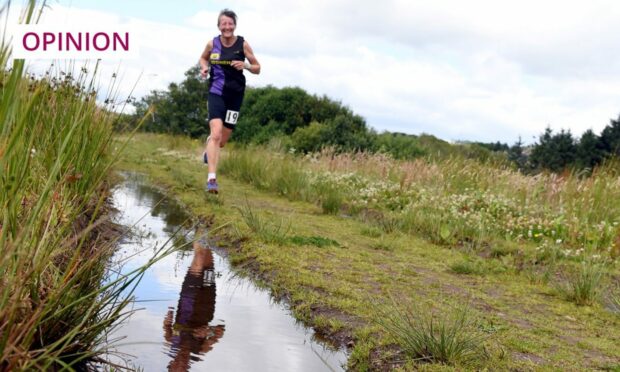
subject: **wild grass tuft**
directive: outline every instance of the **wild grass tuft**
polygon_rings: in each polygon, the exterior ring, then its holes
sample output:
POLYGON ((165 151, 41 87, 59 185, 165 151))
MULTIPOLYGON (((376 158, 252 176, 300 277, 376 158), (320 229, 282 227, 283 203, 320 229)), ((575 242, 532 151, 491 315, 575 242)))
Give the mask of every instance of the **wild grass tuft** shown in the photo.
POLYGON ((247 199, 245 204, 236 208, 240 213, 247 227, 260 239, 267 243, 273 243, 281 245, 285 244, 288 240, 288 234, 290 231, 290 220, 287 224, 284 219, 280 219, 276 222, 270 221, 256 212, 250 205, 247 199))
POLYGON ((499 241, 492 245, 490 249, 490 256, 494 258, 499 258, 511 255, 519 254, 519 248, 516 244, 508 242, 503 242, 499 241))
POLYGON ((582 261, 579 265, 577 270, 569 274, 565 275, 564 281, 557 286, 559 291, 569 300, 579 305, 589 306, 595 304, 598 300, 602 292, 605 276, 604 264, 600 263, 588 261, 582 261))
POLYGON ((488 357, 483 343, 488 339, 488 334, 482 332, 480 323, 473 315, 467 306, 459 306, 446 311, 435 310, 430 307, 412 303, 401 304, 392 300, 392 303, 382 310, 376 318, 378 323, 404 351, 411 358, 415 360, 461 366, 469 366, 488 357))
POLYGON ((307 191, 306 189, 308 181, 306 174, 299 168, 294 160, 286 158, 278 166, 278 171, 270 175, 270 179, 267 181, 273 186, 271 186, 278 194, 286 197, 291 200, 295 200, 304 199, 304 195, 307 191))
POLYGON ((390 214, 382 214, 376 219, 375 223, 380 229, 386 233, 392 233, 399 230, 402 223, 398 217, 390 214))
POLYGON ((609 294, 608 298, 611 309, 613 311, 617 314, 620 315, 620 284, 617 284, 617 285, 611 288, 609 294))
POLYGON ((384 234, 370 244, 370 246, 372 249, 384 251, 394 251, 396 247, 395 239, 394 238, 384 234))
POLYGON ((450 268, 452 272, 459 274, 474 275, 499 274, 506 272, 508 269, 507 264, 500 259, 483 259, 475 256, 473 257, 467 257, 460 261, 453 263, 450 268))
POLYGON ((367 226, 369 227, 364 227, 362 228, 360 233, 363 235, 368 237, 377 238, 381 236, 383 232, 379 229, 373 226, 367 226))
POLYGON ((316 193, 316 197, 321 207, 324 214, 338 214, 340 210, 343 203, 343 196, 338 188, 331 184, 325 182, 321 182, 316 185, 314 191, 316 193))
POLYGON ((611 296, 614 296, 611 298, 612 302, 613 310, 616 314, 620 315, 620 294, 617 293, 611 296))
POLYGON ((483 263, 479 260, 471 259, 468 258, 454 263, 450 266, 451 271, 457 274, 474 275, 483 275, 487 273, 487 270, 483 263))

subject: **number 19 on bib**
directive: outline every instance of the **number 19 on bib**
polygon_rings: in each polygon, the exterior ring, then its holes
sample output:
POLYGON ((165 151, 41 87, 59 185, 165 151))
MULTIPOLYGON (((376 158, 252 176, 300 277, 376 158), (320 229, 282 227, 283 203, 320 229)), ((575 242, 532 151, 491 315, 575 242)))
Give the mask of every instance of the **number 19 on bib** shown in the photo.
POLYGON ((238 119, 239 113, 238 111, 227 110, 226 115, 225 122, 230 124, 234 125, 236 124, 238 119))

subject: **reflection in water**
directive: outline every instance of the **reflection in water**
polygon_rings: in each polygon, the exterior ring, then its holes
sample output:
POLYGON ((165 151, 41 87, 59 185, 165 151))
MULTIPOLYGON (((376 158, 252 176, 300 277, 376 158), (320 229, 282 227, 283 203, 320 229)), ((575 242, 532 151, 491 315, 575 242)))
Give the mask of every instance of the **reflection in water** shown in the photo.
POLYGON ((214 317, 216 298, 216 288, 213 255, 211 250, 196 241, 193 245, 194 255, 187 273, 184 278, 175 317, 173 308, 169 308, 164 321, 164 337, 170 349, 169 354, 173 359, 168 366, 169 371, 185 371, 189 369, 191 361, 198 361, 203 360, 195 355, 201 355, 211 350, 216 342, 223 336, 225 329, 224 324, 210 325, 214 317))
MULTIPOLYGON (((138 175, 130 175, 128 180, 123 186, 131 192, 139 205, 148 206, 150 210, 150 216, 158 218, 164 221, 163 231, 169 235, 173 235, 177 231, 179 227, 187 225, 189 217, 185 210, 179 204, 162 194, 160 190, 148 185, 138 175)), ((172 241, 174 248, 183 249, 187 246, 188 242, 185 234, 175 234, 172 241)))
POLYGON ((151 259, 153 247, 159 247, 171 239, 179 251, 158 261, 146 272, 135 290, 136 303, 141 309, 108 335, 108 339, 123 339, 114 351, 125 356, 122 361, 109 357, 115 364, 136 366, 145 371, 198 371, 211 370, 234 371, 326 371, 341 370, 347 359, 346 354, 316 342, 314 332, 297 324, 284 305, 273 302, 268 292, 256 287, 250 280, 234 275, 226 258, 201 243, 187 244, 200 234, 194 234, 187 224, 189 217, 183 208, 156 189, 145 184, 141 177, 129 174, 126 180, 114 190, 114 205, 122 212, 117 222, 129 226, 135 226, 138 233, 121 242, 114 259, 119 262, 124 262, 123 271, 128 272, 141 266, 151 259), (174 234, 183 226, 182 233, 174 234))
POLYGON ((166 197, 158 190, 139 181, 127 182, 128 187, 134 194, 140 204, 148 205, 152 205, 150 212, 151 216, 161 218, 165 223, 164 231, 171 233, 173 233, 176 228, 183 225, 187 221, 188 216, 185 210, 178 204, 166 197))

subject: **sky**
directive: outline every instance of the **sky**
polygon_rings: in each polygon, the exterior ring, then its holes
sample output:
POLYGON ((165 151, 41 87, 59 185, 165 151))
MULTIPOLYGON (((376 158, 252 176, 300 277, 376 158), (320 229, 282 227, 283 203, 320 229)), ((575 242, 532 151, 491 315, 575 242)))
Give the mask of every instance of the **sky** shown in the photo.
MULTIPOLYGON (((533 143, 548 125, 555 131, 568 128, 577 138, 588 128, 597 133, 620 114, 620 2, 609 0, 572 1, 544 0, 499 1, 477 0, 438 0, 434 1, 408 0, 358 1, 348 0, 279 0, 181 1, 60 0, 50 2, 42 20, 42 24, 127 24, 135 30, 140 46, 139 58, 121 61, 102 61, 101 81, 105 82, 113 72, 118 73, 118 96, 132 95, 139 98, 154 90, 165 90, 170 82, 182 82, 184 72, 195 65, 208 40, 219 34, 216 24, 219 11, 228 7, 238 14, 237 35, 242 35, 252 47, 261 65, 261 75, 246 74, 248 84, 257 87, 271 85, 278 87, 298 86, 312 94, 325 95, 344 104, 366 119, 369 126, 377 130, 415 134, 427 133, 449 141, 516 142, 520 136, 525 143, 533 143)), ((31 70, 41 69, 50 61, 31 61, 31 70)), ((3 17, 1 21, 11 27, 15 18, 11 15, 8 21, 3 17)))

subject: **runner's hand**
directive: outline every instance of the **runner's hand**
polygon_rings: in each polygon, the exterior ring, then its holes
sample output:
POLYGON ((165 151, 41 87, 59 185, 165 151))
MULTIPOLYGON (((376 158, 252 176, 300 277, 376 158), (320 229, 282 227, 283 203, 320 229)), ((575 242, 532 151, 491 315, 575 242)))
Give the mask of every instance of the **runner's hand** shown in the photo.
POLYGON ((240 71, 242 71, 244 67, 244 63, 243 61, 233 60, 235 61, 231 61, 231 66, 236 69, 240 71))

